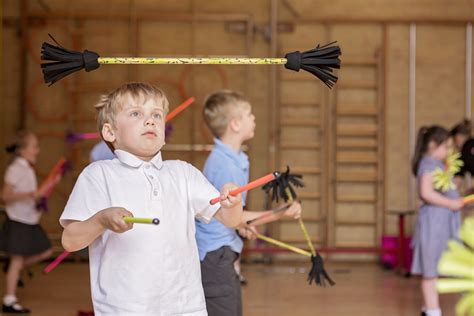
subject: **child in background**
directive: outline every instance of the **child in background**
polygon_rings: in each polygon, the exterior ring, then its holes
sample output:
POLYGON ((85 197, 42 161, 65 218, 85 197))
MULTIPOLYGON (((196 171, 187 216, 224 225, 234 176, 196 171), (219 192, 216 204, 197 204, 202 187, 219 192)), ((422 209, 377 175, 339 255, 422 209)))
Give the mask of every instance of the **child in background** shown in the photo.
POLYGON ((19 131, 13 141, 5 150, 15 155, 13 162, 9 165, 5 173, 2 197, 6 204, 7 219, 4 225, 2 240, 3 250, 11 257, 7 272, 5 292, 2 309, 4 313, 26 314, 31 311, 19 304, 16 296, 17 284, 22 269, 47 259, 52 253, 51 245, 46 234, 39 223, 42 213, 36 209, 36 203, 51 187, 46 185, 43 191, 38 191, 37 181, 34 168, 40 150, 38 140, 33 133, 25 131, 19 131))
POLYGON ((456 175, 455 179, 455 183, 460 191, 462 190, 466 196, 473 193, 471 188, 465 186, 471 183, 467 181, 463 181, 467 175, 472 176, 474 173, 473 154, 474 140, 471 136, 471 122, 468 120, 464 120, 457 124, 451 129, 450 133, 453 139, 455 151, 461 153, 461 160, 463 161, 463 165, 460 170, 456 175))
POLYGON ((451 129, 450 134, 453 139, 454 147, 455 151, 460 153, 463 147, 463 146, 468 139, 470 139, 471 131, 471 122, 468 120, 463 120, 463 121, 457 124, 451 129))
POLYGON ((449 239, 457 238, 461 220, 459 211, 463 206, 463 201, 457 190, 453 189, 443 192, 435 190, 433 183, 433 173, 438 167, 443 171, 445 167, 443 161, 448 157, 450 136, 447 130, 439 126, 421 127, 417 137, 416 147, 411 169, 418 180, 418 191, 422 204, 419 210, 412 246, 414 250, 412 269, 413 274, 422 276, 421 287, 424 303, 422 310, 422 315, 433 316, 442 316, 436 284, 438 276, 437 265, 442 253, 446 248, 449 239))
MULTIPOLYGON (((204 119, 215 138, 215 146, 207 160, 203 171, 208 180, 217 188, 221 187, 227 182, 233 182, 240 186, 245 185, 249 180, 249 163, 247 155, 242 151, 242 144, 254 137, 255 120, 250 103, 239 93, 232 91, 225 90, 216 92, 209 96, 205 102, 203 113, 204 119)), ((239 258, 243 247, 243 242, 234 229, 228 228, 213 219, 208 225, 196 220, 197 231, 196 235, 201 263, 201 271, 208 312, 210 316, 216 315, 237 316, 242 314, 241 288, 239 276, 234 269, 234 264, 239 262, 239 258)), ((301 207, 299 203, 295 202, 284 212, 267 217, 265 222, 277 221, 282 215, 293 218, 298 218, 301 213, 301 207)), ((244 211, 244 217, 248 219, 241 224, 245 226, 246 221, 273 211, 261 212, 244 211)), ((252 228, 245 227, 238 231, 243 232, 244 237, 253 238, 252 228)), ((243 192, 242 197, 245 206, 246 192, 243 192)))
POLYGON ((90 162, 93 162, 101 160, 111 160, 115 158, 116 158, 111 148, 102 140, 94 146, 90 153, 90 162))

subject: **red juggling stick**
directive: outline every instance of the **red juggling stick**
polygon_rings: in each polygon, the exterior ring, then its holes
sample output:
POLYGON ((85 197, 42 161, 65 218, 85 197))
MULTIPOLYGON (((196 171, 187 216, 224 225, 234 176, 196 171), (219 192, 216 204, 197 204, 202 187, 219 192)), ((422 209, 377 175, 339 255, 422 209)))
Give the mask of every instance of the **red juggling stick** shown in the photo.
POLYGON ((63 173, 65 165, 68 161, 63 157, 61 157, 53 167, 50 171, 46 178, 44 179, 39 188, 39 190, 43 190, 46 189, 49 185, 49 187, 46 192, 44 197, 49 197, 51 194, 54 188, 53 182, 56 176, 63 173))
MULTIPOLYGON (((267 175, 253 181, 247 184, 229 192, 230 195, 234 196, 245 191, 247 191, 259 186, 263 185, 275 179, 279 176, 279 172, 274 172, 267 175)), ((210 204, 213 205, 220 201, 220 197, 216 197, 210 201, 210 204)))
POLYGON ((171 120, 195 101, 195 99, 194 97, 190 97, 166 116, 166 123, 170 122, 171 120))
POLYGON ((100 137, 99 133, 97 132, 92 132, 90 133, 81 133, 80 136, 82 139, 96 139, 100 137))
POLYGON ((63 157, 61 157, 51 170, 45 179, 44 179, 39 188, 44 194, 40 199, 36 201, 36 208, 41 211, 48 212, 48 204, 47 202, 57 184, 55 181, 56 177, 61 176, 66 172, 67 160, 63 157))
POLYGON ((45 273, 48 273, 52 271, 61 261, 69 255, 69 252, 67 251, 63 251, 61 254, 48 265, 43 269, 44 274, 45 273))

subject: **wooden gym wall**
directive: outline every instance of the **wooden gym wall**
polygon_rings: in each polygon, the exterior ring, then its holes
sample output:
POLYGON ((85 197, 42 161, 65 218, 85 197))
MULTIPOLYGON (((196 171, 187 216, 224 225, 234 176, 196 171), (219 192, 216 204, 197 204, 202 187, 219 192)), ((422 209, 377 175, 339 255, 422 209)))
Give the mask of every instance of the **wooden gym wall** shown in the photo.
MULTIPOLYGON (((40 134, 42 149, 37 173, 42 177, 62 154, 73 160, 74 166, 52 199, 50 212, 42 222, 51 234, 61 232, 57 220, 77 175, 88 162, 88 155, 94 141, 84 141, 71 146, 64 143, 64 133, 68 130, 79 132, 95 131, 93 105, 100 94, 126 81, 141 80, 160 84, 169 95, 172 108, 193 95, 198 101, 173 121, 173 130, 164 156, 168 159, 180 158, 201 167, 208 153, 198 145, 213 143, 203 123, 200 114, 204 97, 213 90, 227 88, 243 91, 252 103, 257 122, 256 138, 249 143, 252 179, 290 164, 293 171, 303 173, 307 187, 301 191, 305 220, 313 238, 318 244, 334 247, 373 247, 378 245, 381 234, 396 234, 396 218, 387 211, 413 208, 409 168, 409 57, 410 23, 416 23, 415 128, 436 123, 450 127, 462 119, 466 112, 465 56, 467 23, 473 21, 474 1, 457 1, 448 5, 440 0, 425 2, 410 0, 369 2, 360 0, 312 1, 307 0, 281 1, 153 1, 149 0, 69 1, 60 0, 24 1, 4 0, 2 6, 3 25, 2 110, 0 141, 2 147, 16 128, 22 124, 40 134), (51 33, 65 48, 97 50, 102 56, 191 56, 200 55, 279 56, 289 51, 309 49, 316 44, 338 40, 343 52, 340 79, 335 89, 329 90, 317 80, 304 73, 290 73, 277 67, 260 66, 104 66, 92 73, 79 73, 48 88, 40 81, 39 54, 41 43, 49 40, 47 33, 51 33)), ((298 225, 289 220, 272 226, 274 236, 305 246, 298 225)), ((258 210, 266 205, 260 189, 250 193, 250 208, 258 210)), ((8 161, 6 155, 1 154, 0 165, 2 176, 8 161)))

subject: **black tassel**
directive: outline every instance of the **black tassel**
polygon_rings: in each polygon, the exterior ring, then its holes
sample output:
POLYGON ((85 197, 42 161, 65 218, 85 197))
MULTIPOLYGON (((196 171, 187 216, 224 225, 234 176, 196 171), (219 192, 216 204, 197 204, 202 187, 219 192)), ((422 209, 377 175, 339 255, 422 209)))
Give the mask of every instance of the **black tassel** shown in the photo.
POLYGON ((298 174, 291 174, 288 165, 287 170, 279 175, 276 179, 269 182, 262 187, 268 195, 271 191, 272 196, 272 200, 278 202, 281 197, 286 203, 289 199, 294 200, 298 197, 297 196, 293 186, 298 187, 304 187, 304 183, 302 180, 302 175, 298 174), (287 192, 288 187, 291 196, 289 196, 287 192))
POLYGON ((83 52, 79 52, 66 49, 56 42, 50 35, 51 38, 59 45, 55 46, 48 43, 43 43, 42 46, 41 59, 45 60, 53 62, 41 64, 43 74, 45 83, 49 83, 49 86, 68 75, 83 69, 87 72, 97 69, 100 65, 98 62, 99 55, 94 52, 86 50, 83 52))
POLYGON ((316 256, 311 256, 312 266, 307 279, 310 285, 311 285, 314 281, 316 285, 325 287, 326 285, 326 280, 331 286, 335 285, 335 283, 329 276, 325 270, 323 260, 319 253, 317 253, 316 256))
POLYGON ((298 72, 301 69, 305 70, 319 78, 322 81, 330 88, 334 86, 338 79, 339 78, 332 73, 334 68, 339 70, 341 62, 339 58, 341 51, 339 46, 329 46, 337 42, 333 42, 324 46, 318 46, 314 49, 306 51, 302 53, 299 51, 289 53, 284 56, 287 58, 287 62, 284 67, 298 72))

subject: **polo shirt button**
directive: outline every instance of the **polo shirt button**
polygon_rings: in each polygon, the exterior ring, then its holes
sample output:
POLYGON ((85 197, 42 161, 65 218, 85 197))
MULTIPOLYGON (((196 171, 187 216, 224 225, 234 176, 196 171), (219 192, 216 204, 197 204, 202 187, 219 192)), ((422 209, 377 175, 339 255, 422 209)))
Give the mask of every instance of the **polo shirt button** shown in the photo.
POLYGON ((158 195, 158 191, 156 190, 154 190, 153 193, 156 197, 158 195))

